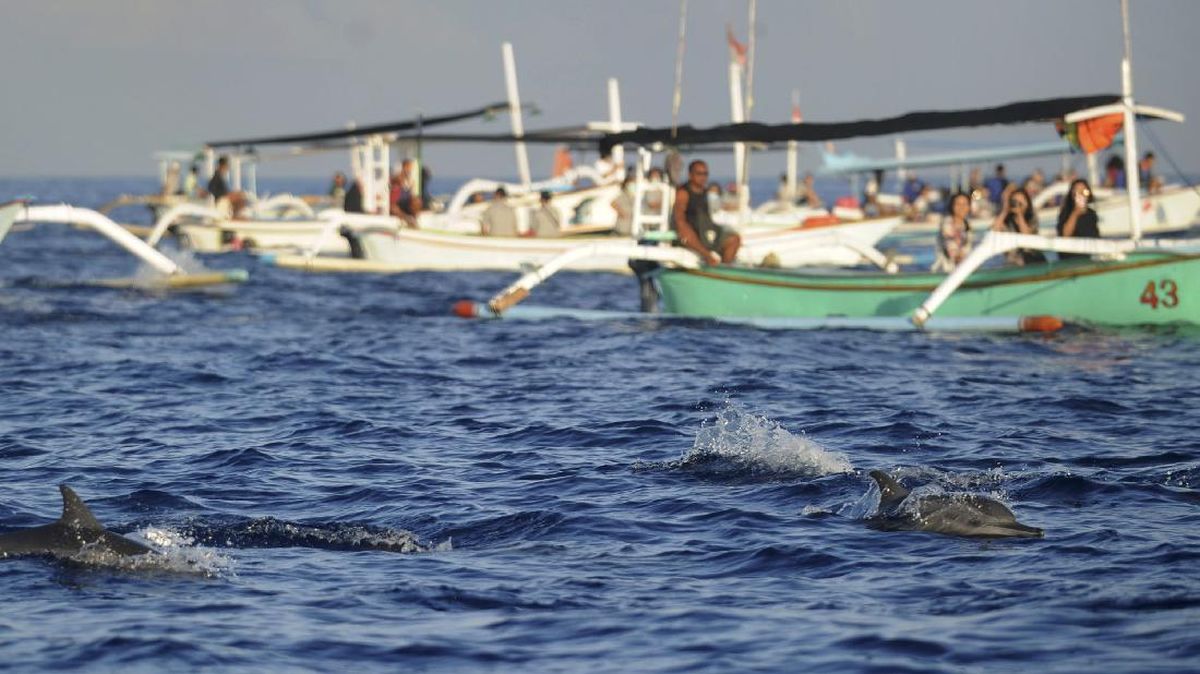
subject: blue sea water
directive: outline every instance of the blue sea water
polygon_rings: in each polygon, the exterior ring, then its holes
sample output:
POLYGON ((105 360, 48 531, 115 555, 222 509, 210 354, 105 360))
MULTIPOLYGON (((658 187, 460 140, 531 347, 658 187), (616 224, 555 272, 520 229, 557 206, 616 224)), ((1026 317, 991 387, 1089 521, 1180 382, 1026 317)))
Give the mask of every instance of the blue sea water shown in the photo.
MULTIPOLYGON (((160 549, 154 564, 112 565, 23 558, 0 560, 0 668, 12 671, 437 671, 1192 672, 1200 670, 1200 446, 1195 378, 1200 331, 1070 329, 1053 336, 924 335, 841 331, 768 331, 710 323, 637 320, 465 321, 448 313, 455 299, 485 298, 512 280, 512 274, 307 275, 260 265, 248 254, 205 257, 209 268, 247 268, 250 282, 226 292, 163 294, 99 289, 78 281, 136 273, 133 259, 92 234, 52 225, 12 233, 0 250, 0 532, 46 523, 60 513, 57 483, 71 484, 109 527, 160 549), (912 488, 988 494, 1008 504, 1022 522, 1045 529, 1045 539, 982 541, 868 527, 879 496, 865 473, 890 470, 912 488)), ((563 274, 540 289, 539 304, 634 310, 637 285, 625 275, 563 274)), ((152 180, 0 181, 0 191, 94 206, 152 180)))

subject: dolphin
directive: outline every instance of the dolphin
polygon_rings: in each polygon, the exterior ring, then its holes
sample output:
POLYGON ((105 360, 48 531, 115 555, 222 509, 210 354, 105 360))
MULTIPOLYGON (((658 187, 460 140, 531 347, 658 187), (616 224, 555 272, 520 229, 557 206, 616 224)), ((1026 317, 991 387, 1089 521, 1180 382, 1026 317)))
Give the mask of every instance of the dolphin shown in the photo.
POLYGON ((46 555, 58 558, 70 558, 85 548, 111 553, 121 556, 133 556, 150 552, 150 548, 105 529, 73 490, 63 483, 60 487, 63 499, 63 513, 59 520, 51 524, 0 534, 0 558, 13 556, 46 555))
POLYGON ((877 513, 868 519, 873 527, 887 531, 928 531, 949 535, 986 538, 1043 537, 1043 530, 1017 522, 1013 513, 998 501, 976 494, 928 495, 909 498, 910 491, 883 471, 875 470, 869 473, 880 489, 880 504, 877 513))

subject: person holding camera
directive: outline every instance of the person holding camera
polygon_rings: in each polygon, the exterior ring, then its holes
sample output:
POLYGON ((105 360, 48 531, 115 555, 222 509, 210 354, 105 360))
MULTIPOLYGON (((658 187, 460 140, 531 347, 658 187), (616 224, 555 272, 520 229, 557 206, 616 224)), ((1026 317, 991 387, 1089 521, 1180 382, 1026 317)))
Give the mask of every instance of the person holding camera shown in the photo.
MULTIPOLYGON (((1057 232, 1060 237, 1068 237, 1099 238, 1098 217, 1090 205, 1095 200, 1087 180, 1077 179, 1072 182, 1058 214, 1057 225, 1057 232)), ((1090 257, 1086 254, 1068 253, 1059 253, 1060 259, 1083 257, 1090 257)))
MULTIPOLYGON (((1038 223, 1029 193, 1023 188, 1010 184, 1004 189, 1001 202, 1001 210, 995 219, 991 228, 995 231, 1034 235, 1038 234, 1038 223)), ((1017 266, 1046 262, 1044 255, 1040 251, 1025 249, 1016 249, 1005 253, 1006 261, 1017 266)))

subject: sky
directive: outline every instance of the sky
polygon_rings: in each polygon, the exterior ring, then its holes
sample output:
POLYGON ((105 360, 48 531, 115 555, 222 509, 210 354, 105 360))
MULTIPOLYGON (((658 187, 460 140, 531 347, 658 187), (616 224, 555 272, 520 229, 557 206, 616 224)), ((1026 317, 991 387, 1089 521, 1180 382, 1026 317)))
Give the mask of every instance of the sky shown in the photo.
MULTIPOLYGON (((0 78, 6 104, 0 135, 0 176, 153 176, 155 150, 195 148, 205 140, 320 130, 454 112, 505 99, 500 43, 514 44, 522 100, 536 103, 542 113, 524 120, 527 131, 607 119, 606 79, 619 78, 624 119, 654 126, 669 125, 680 14, 679 0, 524 0, 494 1, 218 0, 203 2, 144 0, 0 0, 0 78)), ((835 121, 888 116, 916 110, 980 107, 1018 100, 1120 92, 1121 21, 1119 0, 908 0, 758 0, 753 120, 787 122, 795 89, 806 121, 835 121)), ((1188 123, 1155 122, 1153 131, 1185 173, 1200 173, 1200 45, 1192 33, 1200 23, 1200 2, 1189 0, 1131 0, 1134 82, 1137 100, 1184 112, 1188 123)), ((746 0, 688 0, 681 122, 704 126, 729 122, 727 24, 745 42, 749 20, 746 0)), ((508 146, 455 145, 424 149, 427 163, 440 176, 510 177, 516 173, 513 152, 508 146)), ((956 144, 983 146, 1054 139, 1048 124, 907 135, 910 153, 942 151, 956 144)), ((326 175, 348 167, 348 157, 340 153, 263 165, 259 176, 326 175)), ((892 138, 844 142, 837 148, 875 156, 892 154, 892 138)), ((755 156, 751 165, 756 176, 778 175, 785 159, 777 153, 755 156)), ((508 117, 443 128, 463 132, 508 132, 508 117)), ((533 147, 530 158, 535 178, 549 174, 552 149, 533 147)), ((805 147, 801 168, 815 168, 819 153, 805 147)), ((733 161, 709 156, 718 173, 733 161)))

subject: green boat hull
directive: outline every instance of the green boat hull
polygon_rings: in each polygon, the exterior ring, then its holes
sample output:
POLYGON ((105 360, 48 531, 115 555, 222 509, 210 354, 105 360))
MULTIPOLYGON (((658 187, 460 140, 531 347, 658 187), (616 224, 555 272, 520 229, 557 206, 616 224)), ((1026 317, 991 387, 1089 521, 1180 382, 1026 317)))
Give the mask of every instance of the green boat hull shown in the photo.
MULTIPOLYGON (((1029 266, 987 269, 976 272, 936 311, 935 317, 1017 317, 1048 315, 1067 320, 1109 325, 1132 325, 1174 323, 1200 323, 1200 254, 1137 253, 1119 261, 1074 260, 1029 266)), ((909 317, 946 276, 929 273, 884 274, 871 272, 837 271, 769 270, 731 267, 710 267, 697 270, 664 269, 659 277, 664 312, 699 317, 808 318, 841 317, 909 317)))

